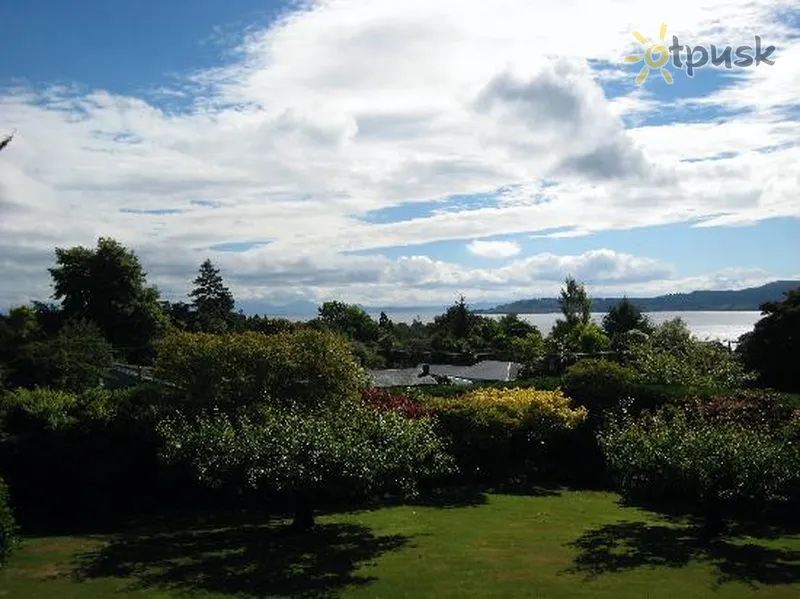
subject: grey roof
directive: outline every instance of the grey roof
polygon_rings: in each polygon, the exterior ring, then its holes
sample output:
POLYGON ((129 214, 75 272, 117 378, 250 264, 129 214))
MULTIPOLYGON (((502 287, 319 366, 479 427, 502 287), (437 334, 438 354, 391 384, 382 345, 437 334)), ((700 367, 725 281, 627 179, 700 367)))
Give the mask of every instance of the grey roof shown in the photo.
POLYGON ((436 380, 430 376, 421 376, 421 368, 408 368, 404 369, 370 370, 374 387, 396 387, 426 385, 433 385, 437 384, 436 380))
POLYGON ((429 370, 430 376, 422 376, 422 364, 415 368, 379 370, 370 370, 374 387, 384 387, 428 385, 438 384, 434 376, 450 378, 454 384, 470 384, 477 381, 491 381, 508 382, 516 380, 521 368, 520 364, 512 362, 485 360, 470 366, 463 366, 440 364, 429 364, 429 370))
POLYGON ((452 377, 458 377, 475 381, 492 381, 509 382, 516 379, 522 366, 518 363, 492 360, 485 360, 470 366, 440 365, 430 364, 430 374, 452 377))

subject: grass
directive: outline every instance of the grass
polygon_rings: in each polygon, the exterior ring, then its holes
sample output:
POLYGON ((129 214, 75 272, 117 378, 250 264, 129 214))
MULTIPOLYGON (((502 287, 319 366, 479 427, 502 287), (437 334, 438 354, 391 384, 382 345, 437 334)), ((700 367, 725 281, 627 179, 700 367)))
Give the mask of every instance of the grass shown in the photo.
POLYGON ((761 526, 733 526, 730 535, 710 544, 699 543, 693 524, 619 504, 615 495, 599 492, 542 492, 531 495, 474 495, 448 504, 392 507, 319 517, 317 530, 303 535, 290 534, 281 523, 255 514, 202 519, 188 515, 131 526, 120 532, 29 537, 0 575, 0 598, 140 598, 207 597, 320 597, 371 598, 419 597, 668 598, 795 598, 800 596, 800 533, 761 526))

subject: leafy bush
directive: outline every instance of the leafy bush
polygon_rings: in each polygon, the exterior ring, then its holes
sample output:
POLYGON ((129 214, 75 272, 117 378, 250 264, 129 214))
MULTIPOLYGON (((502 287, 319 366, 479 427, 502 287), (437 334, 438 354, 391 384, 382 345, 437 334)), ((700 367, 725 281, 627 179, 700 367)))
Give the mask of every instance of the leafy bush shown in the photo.
POLYGON ((0 478, 0 568, 6 563, 12 552, 17 542, 16 533, 16 524, 9 496, 8 489, 2 478, 0 478))
POLYGON ((165 420, 158 428, 165 442, 164 458, 168 463, 182 465, 207 485, 255 491, 269 498, 279 495, 293 503, 296 526, 307 527, 313 522, 312 505, 338 498, 357 498, 390 491, 414 493, 421 479, 438 475, 447 470, 449 461, 429 419, 408 419, 392 411, 376 412, 360 406, 340 407, 310 412, 263 405, 257 418, 229 415, 217 410, 192 418, 180 416, 165 420))
POLYGON ((692 419, 712 423, 733 422, 760 428, 764 430, 786 429, 800 420, 800 408, 794 408, 786 403, 784 398, 779 394, 766 391, 754 390, 745 390, 727 395, 718 395, 702 398, 692 397, 683 401, 683 409, 692 419))
POLYGON ((797 367, 797 356, 800 352, 800 287, 787 293, 783 301, 766 303, 761 306, 763 317, 755 325, 754 329, 741 338, 737 350, 747 366, 757 372, 761 384, 771 386, 781 390, 800 392, 800 371, 797 367))
POLYGON ((573 353, 592 353, 609 350, 611 341, 602 328, 592 322, 572 322, 561 320, 557 320, 547 339, 547 349, 550 354, 565 355, 573 353))
POLYGON ((735 354, 719 342, 700 341, 693 337, 685 324, 679 318, 661 324, 646 341, 632 344, 629 351, 629 365, 637 372, 637 382, 650 385, 699 387, 732 389, 741 388, 753 380, 735 354))
POLYGON ((164 411, 154 401, 158 394, 151 390, 112 391, 97 389, 78 394, 42 388, 32 390, 19 389, 5 395, 0 402, 0 468, 12 489, 19 518, 24 521, 50 518, 63 523, 85 516, 97 517, 100 513, 136 507, 146 501, 165 503, 177 497, 180 484, 190 493, 191 486, 160 469, 158 458, 158 440, 154 425, 164 411))
POLYGON ((629 395, 631 390, 631 385, 635 378, 635 372, 614 362, 601 359, 586 359, 578 362, 569 367, 563 377, 564 390, 568 396, 587 408, 592 416, 596 418, 601 416, 605 410, 616 407, 622 399, 629 395))
POLYGON ((26 387, 47 386, 78 392, 98 386, 112 362, 112 347, 104 338, 98 327, 93 324, 82 321, 68 321, 54 337, 28 343, 18 348, 12 361, 9 378, 10 386, 22 386, 26 387))
POLYGON ((416 419, 428 416, 432 413, 430 410, 422 405, 418 400, 406 395, 393 394, 384 389, 378 389, 376 388, 362 391, 362 400, 372 409, 376 411, 394 411, 408 418, 416 419))
POLYGON ((786 500, 796 496, 800 474, 800 445, 783 434, 729 418, 707 420, 702 414, 671 408, 633 420, 623 418, 612 422, 600 433, 599 438, 611 472, 624 495, 631 498, 681 502, 704 506, 709 517, 719 518, 724 506, 761 506, 769 502, 786 500))
POLYGON ((221 335, 180 332, 173 332, 158 344, 155 377, 177 387, 190 407, 197 408, 216 406, 232 409, 260 404, 322 406, 357 400, 359 392, 368 385, 368 376, 355 360, 345 339, 329 332, 307 329, 297 331, 266 335, 252 332, 221 335))
POLYGON ((569 399, 559 391, 539 391, 532 389, 512 389, 480 388, 469 391, 459 399, 430 398, 425 400, 425 405, 432 408, 463 472, 478 477, 505 477, 528 467, 542 454, 542 446, 557 435, 576 428, 587 417, 585 408, 571 408, 569 399))

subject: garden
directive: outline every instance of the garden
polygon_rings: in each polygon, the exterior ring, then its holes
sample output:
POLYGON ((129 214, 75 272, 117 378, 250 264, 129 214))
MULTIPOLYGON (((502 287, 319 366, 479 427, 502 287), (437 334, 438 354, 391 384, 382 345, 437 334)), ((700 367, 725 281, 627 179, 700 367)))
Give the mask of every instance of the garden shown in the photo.
MULTIPOLYGON (((800 290, 764 308, 764 316, 736 350, 694 338, 679 320, 654 326, 627 301, 612 309, 601 327, 587 322, 587 295, 568 280, 562 297, 564 318, 546 339, 522 327, 518 338, 529 355, 525 378, 513 384, 372 389, 357 339, 364 326, 346 326, 353 309, 306 326, 240 331, 228 321, 232 304, 196 302, 193 327, 149 317, 154 293, 144 285, 125 316, 141 327, 134 332, 119 330, 127 321, 104 312, 95 319, 68 316, 75 306, 20 308, 0 318, 0 361, 5 381, 0 397, 0 595, 12 597, 796 597, 800 591, 800 392, 792 358, 798 355, 800 290), (121 347, 152 367, 152 380, 133 385, 112 385, 105 366, 121 347), (562 356, 563 371, 545 370, 536 353, 562 356), (575 356, 599 348, 604 358, 575 356)), ((458 304, 444 316, 451 340, 477 335, 482 321, 458 304)), ((76 291, 64 265, 53 275, 67 299, 76 291)), ((98 249, 126 259, 130 258, 118 245, 98 249)))

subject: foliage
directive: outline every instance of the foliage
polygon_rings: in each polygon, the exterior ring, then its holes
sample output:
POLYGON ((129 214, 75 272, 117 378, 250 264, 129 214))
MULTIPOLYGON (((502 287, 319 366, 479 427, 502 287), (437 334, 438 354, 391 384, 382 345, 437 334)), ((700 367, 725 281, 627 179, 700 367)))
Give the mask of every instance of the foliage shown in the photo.
POLYGON ((591 302, 583 285, 578 283, 573 277, 568 276, 565 281, 565 287, 560 291, 559 306, 565 320, 558 319, 554 325, 547 340, 547 350, 551 355, 564 356, 575 353, 593 353, 603 351, 610 347, 611 342, 602 329, 591 321, 591 302))
POLYGON ((252 490, 269 497, 277 494, 293 501, 298 525, 309 525, 311 505, 335 498, 348 497, 360 498, 374 494, 387 492, 414 493, 420 480, 443 473, 448 468, 448 459, 429 419, 408 419, 392 411, 373 411, 364 406, 353 406, 311 411, 264 406, 256 418, 227 415, 216 410, 196 417, 177 416, 160 423, 159 431, 165 442, 164 460, 184 466, 206 484, 252 490))
POLYGON ((789 498, 797 491, 800 472, 800 445, 782 434, 733 419, 701 419, 690 411, 665 408, 655 413, 643 416, 636 420, 624 418, 613 421, 598 435, 609 466, 623 494, 630 497, 680 501, 703 504, 708 509, 718 509, 722 504, 757 505, 789 498))
POLYGON ((68 321, 55 337, 31 344, 21 352, 14 379, 15 384, 22 386, 49 386, 70 391, 79 392, 96 387, 101 383, 108 367, 113 363, 113 351, 111 345, 105 340, 97 326, 90 322, 80 321, 68 321))
POLYGON ((79 394, 45 388, 16 390, 5 395, 0 402, 0 468, 14 492, 15 503, 21 520, 42 523, 44 519, 65 523, 84 517, 96 518, 106 511, 121 511, 153 502, 165 506, 196 491, 190 483, 163 469, 158 462, 158 438, 155 433, 155 425, 169 407, 160 387, 148 387, 120 390, 95 389, 79 394))
POLYGON ((529 332, 522 336, 517 336, 510 338, 510 351, 514 360, 522 364, 525 369, 534 370, 538 362, 544 354, 545 350, 545 343, 542 334, 534 327, 533 331, 529 332))
POLYGON ((600 417, 606 410, 616 407, 620 401, 631 394, 631 386, 635 378, 635 372, 617 363, 601 359, 586 359, 578 362, 568 368, 563 377, 564 390, 568 396, 587 408, 593 417, 600 417))
POLYGON ((210 259, 206 259, 201 265, 197 278, 193 281, 194 287, 189 295, 192 299, 192 306, 195 312, 197 325, 202 332, 222 332, 227 331, 231 313, 234 308, 234 299, 229 289, 225 286, 219 270, 213 264, 210 259))
POLYGON ((16 524, 9 494, 8 487, 0 476, 0 569, 5 564, 13 551, 17 542, 16 531, 16 524))
POLYGON ((761 306, 762 317, 756 324, 753 331, 743 336, 737 349, 740 353, 747 367, 757 371, 760 384, 787 391, 800 392, 800 370, 797 366, 797 357, 800 353, 800 288, 788 292, 782 302, 767 302, 761 306))
POLYGON ((56 248, 56 267, 49 269, 54 285, 54 298, 61 301, 64 316, 69 319, 88 320, 98 325, 103 334, 115 347, 123 349, 130 359, 143 359, 149 356, 150 343, 163 329, 166 324, 166 318, 158 301, 158 289, 146 285, 146 278, 137 256, 113 239, 100 238, 95 249, 78 246, 70 248, 56 248))
POLYGON ((565 279, 565 287, 560 291, 559 304, 561 312, 565 316, 567 324, 572 325, 579 323, 586 325, 590 323, 591 309, 591 302, 583 285, 578 283, 573 277, 569 276, 565 279))
POLYGON ((450 337, 456 340, 463 340, 469 337, 473 329, 480 319, 467 305, 464 296, 459 296, 458 300, 446 310, 444 314, 437 316, 434 320, 432 329, 437 333, 445 337, 450 337))
POLYGON ((604 317, 602 326, 607 336, 612 340, 612 344, 616 347, 624 347, 625 343, 626 335, 632 331, 639 331, 646 334, 650 334, 653 330, 653 326, 647 316, 642 313, 638 306, 626 298, 623 298, 610 308, 608 312, 604 317))
POLYGON ((638 382, 653 385, 672 385, 734 389, 744 386, 752 379, 734 353, 719 342, 699 341, 692 336, 685 324, 678 319, 663 323, 657 327, 648 340, 631 345, 629 356, 629 364, 637 373, 638 382))
POLYGON ((359 306, 351 305, 336 301, 322 303, 318 310, 320 321, 330 330, 341 334, 353 340, 363 343, 377 341, 379 332, 377 323, 359 306))
POLYGON ((487 387, 470 390, 458 399, 428 398, 424 404, 433 410, 463 473, 480 476, 503 477, 526 468, 541 454, 542 445, 554 437, 577 427, 587 416, 585 408, 571 408, 569 399, 559 391, 540 391, 530 388, 501 389, 487 387))
POLYGON ((189 406, 196 408, 219 406, 226 409, 269 403, 277 405, 299 404, 309 406, 322 406, 357 400, 358 394, 368 383, 368 375, 357 363, 346 340, 331 332, 302 329, 295 332, 266 335, 251 332, 219 335, 173 331, 158 343, 154 377, 178 388, 189 406))
POLYGON ((557 320, 547 340, 548 353, 564 356, 574 353, 595 353, 605 351, 610 348, 611 342, 604 332, 601 327, 592 322, 585 324, 581 322, 575 322, 571 324, 567 321, 557 320))
POLYGON ((719 395, 715 394, 707 397, 689 397, 680 402, 683 410, 695 420, 712 423, 732 422, 767 430, 781 431, 791 434, 800 423, 800 409, 786 404, 782 396, 773 392, 760 390, 741 390, 731 394, 719 395))
POLYGON ((394 394, 385 389, 372 388, 362 391, 362 400, 372 409, 376 411, 393 411, 402 415, 407 418, 417 419, 431 415, 431 410, 427 408, 417 399, 404 395, 394 394))

